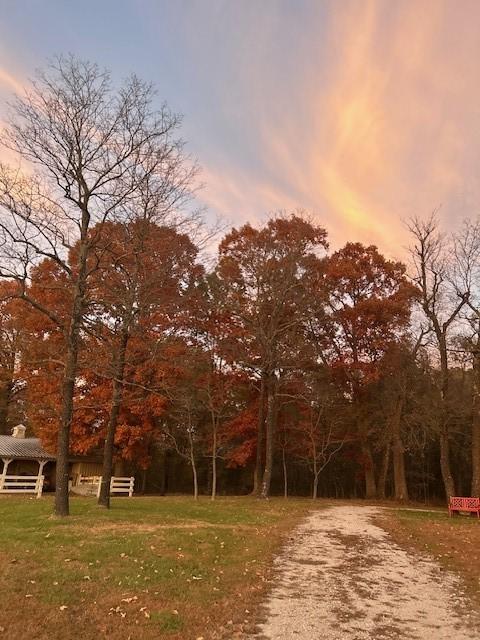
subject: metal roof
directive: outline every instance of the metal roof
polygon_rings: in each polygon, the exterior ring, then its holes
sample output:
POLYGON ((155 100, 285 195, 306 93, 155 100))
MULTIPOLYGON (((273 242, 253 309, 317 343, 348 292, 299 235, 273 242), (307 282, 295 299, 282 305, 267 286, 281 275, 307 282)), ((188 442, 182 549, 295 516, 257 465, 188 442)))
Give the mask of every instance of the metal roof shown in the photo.
POLYGON ((19 459, 48 460, 55 460, 55 456, 49 453, 42 447, 39 438, 17 438, 12 436, 0 435, 0 458, 19 459))

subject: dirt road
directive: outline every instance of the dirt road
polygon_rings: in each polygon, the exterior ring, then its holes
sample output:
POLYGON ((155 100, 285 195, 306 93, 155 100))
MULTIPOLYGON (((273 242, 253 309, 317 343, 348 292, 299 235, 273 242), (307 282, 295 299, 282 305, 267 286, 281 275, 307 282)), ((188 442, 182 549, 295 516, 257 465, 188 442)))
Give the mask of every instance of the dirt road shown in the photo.
POLYGON ((433 560, 405 551, 390 540, 387 533, 372 521, 381 509, 359 506, 336 506, 313 513, 296 531, 284 552, 276 561, 277 577, 274 588, 266 604, 266 621, 261 627, 260 637, 275 640, 444 640, 469 640, 480 638, 480 629, 474 625, 474 618, 462 591, 460 581, 454 576, 442 570, 433 560))

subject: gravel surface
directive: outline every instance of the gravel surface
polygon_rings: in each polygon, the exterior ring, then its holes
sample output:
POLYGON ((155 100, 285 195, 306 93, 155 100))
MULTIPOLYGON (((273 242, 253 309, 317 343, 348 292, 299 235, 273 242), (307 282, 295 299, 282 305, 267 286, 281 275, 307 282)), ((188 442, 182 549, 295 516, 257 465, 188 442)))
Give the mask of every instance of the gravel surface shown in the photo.
POLYGON ((442 569, 434 560, 405 551, 390 540, 388 533, 371 521, 381 513, 381 508, 354 506, 337 506, 313 513, 295 532, 281 556, 277 557, 275 585, 265 605, 266 621, 260 625, 259 637, 274 640, 365 640, 411 640, 471 640, 480 637, 480 628, 475 625, 471 607, 464 596, 459 579, 442 569))

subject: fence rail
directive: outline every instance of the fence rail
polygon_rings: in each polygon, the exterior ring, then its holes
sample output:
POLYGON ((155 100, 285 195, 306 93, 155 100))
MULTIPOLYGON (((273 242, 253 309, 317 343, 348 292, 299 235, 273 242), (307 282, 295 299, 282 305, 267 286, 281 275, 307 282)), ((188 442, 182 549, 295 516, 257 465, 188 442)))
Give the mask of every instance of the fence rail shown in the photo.
POLYGON ((126 494, 130 497, 132 497, 134 488, 134 477, 111 477, 110 492, 112 494, 118 494, 122 493, 126 494))
POLYGON ((44 482, 44 475, 36 476, 0 475, 0 493, 27 494, 36 494, 37 498, 40 498, 42 494, 44 482))
POLYGON ((78 479, 77 483, 78 485, 85 484, 90 485, 95 485, 101 481, 101 476, 79 476, 78 479))
MULTIPOLYGON (((128 494, 129 497, 132 497, 134 489, 134 477, 118 477, 112 476, 110 484, 110 494, 128 494)), ((89 485, 97 487, 97 497, 99 496, 100 492, 102 477, 96 476, 85 477, 81 476, 78 481, 78 485, 89 485)))

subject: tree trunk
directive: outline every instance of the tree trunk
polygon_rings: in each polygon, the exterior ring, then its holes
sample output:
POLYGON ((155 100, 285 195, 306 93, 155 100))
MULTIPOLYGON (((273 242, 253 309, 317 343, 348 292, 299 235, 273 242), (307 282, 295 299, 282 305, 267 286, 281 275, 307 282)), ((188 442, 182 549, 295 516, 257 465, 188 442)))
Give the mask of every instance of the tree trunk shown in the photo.
POLYGON ((365 499, 371 499, 375 498, 377 494, 377 490, 375 478, 375 471, 373 458, 370 446, 367 442, 362 444, 362 452, 364 459, 365 492, 365 499))
POLYGON ((455 496, 455 486, 450 465, 450 445, 448 429, 445 424, 442 427, 442 431, 440 434, 440 465, 447 501, 450 496, 455 496))
POLYGON ((4 378, 0 386, 0 434, 8 434, 9 430, 9 416, 12 399, 12 394, 14 386, 14 382, 15 366, 18 354, 17 354, 16 349, 14 349, 8 354, 3 354, 4 364, 4 378))
POLYGON ((455 485, 453 475, 451 470, 450 455, 449 428, 450 409, 449 394, 449 381, 448 360, 446 339, 443 334, 438 338, 440 354, 441 374, 441 388, 442 410, 439 441, 440 447, 440 462, 441 472, 445 490, 446 497, 448 502, 449 497, 455 495, 455 485))
POLYGON ((404 397, 400 396, 398 397, 394 413, 392 417, 392 453, 394 481, 394 489, 395 499, 403 502, 409 500, 408 486, 406 481, 405 462, 404 449, 401 431, 401 421, 404 402, 404 397))
POLYGON ((62 386, 62 406, 60 427, 58 432, 56 458, 56 485, 54 515, 64 517, 69 515, 69 452, 70 432, 73 415, 73 402, 78 359, 79 335, 84 311, 84 307, 86 283, 87 243, 85 239, 88 228, 88 217, 85 213, 83 223, 83 240, 80 247, 78 262, 78 274, 74 289, 72 304, 72 312, 66 340, 66 348, 65 365, 62 386))
POLYGON ((0 434, 8 434, 8 426, 9 412, 11 401, 12 392, 13 386, 13 381, 11 379, 0 384, 0 434))
POLYGON ((167 468, 168 462, 166 452, 164 449, 161 449, 158 455, 160 463, 160 468, 158 476, 158 490, 160 495, 163 496, 166 494, 167 484, 167 468))
POLYGON ((262 371, 260 386, 258 419, 257 438, 256 460, 254 474, 252 495, 260 495, 263 461, 263 445, 265 425, 265 413, 264 409, 265 399, 266 376, 262 371))
POLYGON ((285 451, 285 447, 283 447, 282 450, 282 464, 283 468, 284 488, 284 497, 287 498, 288 496, 288 476, 285 451))
POLYGON ((198 490, 198 479, 197 472, 196 463, 194 459, 193 458, 191 462, 192 468, 193 478, 194 498, 194 500, 198 500, 199 491, 198 490))
POLYGON ((129 330, 126 326, 121 336, 118 354, 114 357, 114 361, 112 400, 104 447, 102 478, 100 492, 98 500, 98 505, 106 508, 110 508, 110 487, 112 475, 114 446, 116 430, 123 397, 123 389, 126 353, 129 337, 129 330))
POLYGON ((198 498, 198 477, 196 464, 194 452, 194 446, 192 437, 191 432, 189 432, 190 452, 190 463, 192 468, 193 480, 194 499, 197 500, 198 498))
POLYGON ((214 501, 216 497, 217 485, 217 422, 215 416, 212 416, 213 437, 212 446, 212 481, 211 496, 211 500, 214 501))
POLYGON ((143 469, 141 473, 141 479, 142 477, 141 484, 141 494, 144 495, 145 495, 146 491, 147 481, 147 469, 143 469))
POLYGON ((472 482, 471 495, 475 497, 480 497, 480 416, 476 416, 472 425, 472 482))
POLYGON ((474 359, 473 370, 473 405, 472 428, 472 448, 471 452, 472 458, 472 480, 471 495, 475 497, 480 497, 480 335, 477 341, 476 350, 474 359))
POLYGON ((275 413, 276 382, 274 375, 270 375, 267 384, 267 400, 265 446, 265 468, 262 481, 261 496, 264 499, 268 498, 270 493, 270 488, 273 466, 274 443, 275 429, 275 413))
POLYGON ((316 447, 315 440, 312 436, 311 440, 312 446, 313 468, 313 484, 312 499, 315 500, 317 499, 318 491, 318 483, 319 475, 317 459, 317 452, 316 447))
POLYGON ((379 475, 377 489, 377 497, 380 499, 386 499, 386 481, 387 479, 390 461, 390 450, 391 448, 390 441, 388 441, 385 447, 382 458, 382 462, 379 475))

